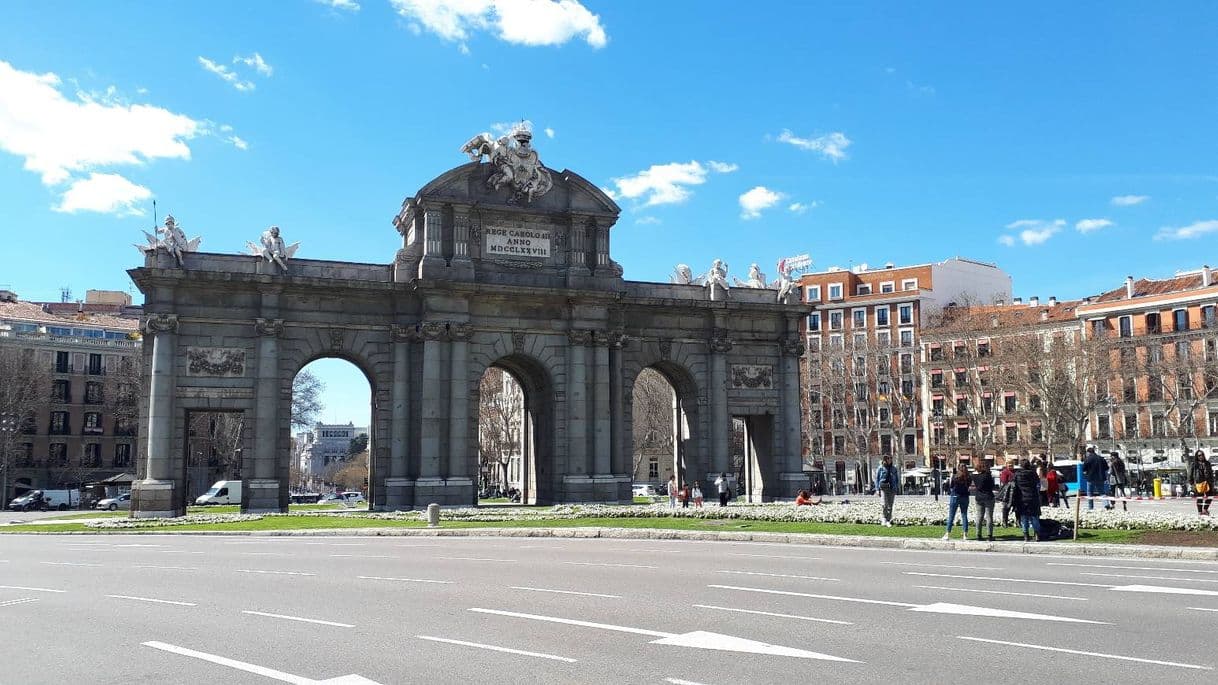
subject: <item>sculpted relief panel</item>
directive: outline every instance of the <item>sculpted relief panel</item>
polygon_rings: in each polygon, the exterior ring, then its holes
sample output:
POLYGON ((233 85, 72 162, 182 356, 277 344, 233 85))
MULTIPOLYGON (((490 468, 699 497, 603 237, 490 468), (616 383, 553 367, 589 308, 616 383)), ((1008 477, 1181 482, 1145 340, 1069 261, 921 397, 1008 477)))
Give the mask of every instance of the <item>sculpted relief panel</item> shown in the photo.
POLYGON ((773 367, 769 365, 753 365, 733 364, 730 368, 730 384, 732 389, 745 389, 756 390, 773 388, 773 367))
POLYGON ((241 348, 186 347, 187 365, 187 376, 198 377, 241 377, 245 375, 245 364, 246 350, 241 348))

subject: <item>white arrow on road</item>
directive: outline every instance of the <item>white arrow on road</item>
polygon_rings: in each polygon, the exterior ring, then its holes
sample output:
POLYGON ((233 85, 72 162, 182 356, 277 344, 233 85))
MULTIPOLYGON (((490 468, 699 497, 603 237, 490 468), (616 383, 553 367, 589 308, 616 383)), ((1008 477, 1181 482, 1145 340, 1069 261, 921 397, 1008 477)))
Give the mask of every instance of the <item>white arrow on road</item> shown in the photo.
POLYGON ((346 675, 324 680, 316 680, 244 662, 157 641, 149 641, 141 644, 160 650, 202 660, 262 676, 294 685, 381 685, 376 682, 355 674, 346 675))
POLYGON ((505 616, 645 635, 659 638, 650 643, 654 644, 678 646, 702 649, 762 654, 851 663, 861 663, 857 661, 810 651, 770 644, 743 638, 703 631, 696 631, 680 634, 578 620, 498 610, 478 608, 470 608, 472 612, 505 616))

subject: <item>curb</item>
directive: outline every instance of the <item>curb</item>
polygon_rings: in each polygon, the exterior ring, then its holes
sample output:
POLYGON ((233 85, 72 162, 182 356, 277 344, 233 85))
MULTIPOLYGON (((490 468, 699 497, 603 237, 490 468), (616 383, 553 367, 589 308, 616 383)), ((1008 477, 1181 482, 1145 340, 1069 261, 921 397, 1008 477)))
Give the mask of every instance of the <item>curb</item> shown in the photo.
MULTIPOLYGON (((1081 556, 1208 561, 1218 560, 1218 548, 1047 542, 1046 543, 949 541, 927 539, 786 533, 693 531, 654 529, 593 527, 585 528, 441 528, 436 529, 418 528, 372 528, 265 531, 179 531, 151 529, 108 532, 103 534, 278 537, 475 537, 680 540, 696 541, 759 542, 869 549, 891 549, 923 551, 989 552, 1057 556, 1081 556)), ((99 535, 97 532, 44 532, 27 531, 26 535, 99 535)))

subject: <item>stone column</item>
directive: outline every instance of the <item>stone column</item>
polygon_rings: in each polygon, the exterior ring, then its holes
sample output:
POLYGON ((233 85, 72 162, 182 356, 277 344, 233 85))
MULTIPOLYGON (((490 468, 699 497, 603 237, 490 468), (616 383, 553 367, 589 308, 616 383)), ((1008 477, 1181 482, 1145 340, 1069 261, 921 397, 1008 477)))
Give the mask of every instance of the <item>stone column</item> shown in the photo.
POLYGON ((392 326, 394 364, 391 397, 390 453, 389 476, 385 481, 387 490, 386 506, 391 509, 410 508, 413 504, 413 481, 409 479, 409 455, 410 433, 409 413, 410 399, 410 341, 416 332, 414 326, 392 326))
POLYGON ((443 254, 442 239, 442 213, 439 207, 425 206, 419 210, 423 217, 423 229, 424 233, 423 248, 423 254, 419 266, 419 278, 427 278, 443 273, 446 266, 443 254))
POLYGON ((599 476, 612 476, 612 416, 610 387, 609 338, 606 333, 598 331, 593 334, 593 382, 591 388, 593 399, 593 413, 591 423, 593 434, 594 457, 592 475, 599 476))
POLYGON ((429 486, 441 486, 441 453, 446 447, 444 443, 445 425, 442 418, 446 412, 442 405, 443 396, 442 387, 446 375, 441 365, 441 339, 444 333, 444 324, 439 322, 424 322, 419 329, 423 341, 422 384, 425 391, 420 393, 421 418, 420 425, 420 468, 417 486, 421 488, 426 480, 429 486))
POLYGON ((730 425, 727 402, 728 380, 726 355, 733 348, 733 341, 722 331, 715 330, 709 345, 711 356, 710 381, 711 429, 711 463, 715 472, 730 472, 729 449, 729 442, 728 438, 730 425))
POLYGON ((473 487, 472 475, 469 471, 472 454, 469 448, 468 432, 469 424, 469 397, 468 346, 472 331, 468 323, 449 323, 448 330, 450 357, 449 435, 446 467, 443 472, 448 487, 453 495, 460 497, 463 489, 473 487))
MULTIPOLYGON (((278 337, 283 331, 283 319, 257 318, 255 328, 258 335, 258 355, 256 388, 255 392, 254 451, 252 463, 242 463, 242 475, 247 483, 243 497, 243 511, 280 511, 277 450, 279 439, 279 419, 280 387, 278 337)), ((264 294, 264 304, 269 304, 270 309, 277 309, 277 294, 264 294)))
POLYGON ((178 317, 172 314, 150 314, 143 323, 142 330, 146 341, 150 336, 153 350, 150 373, 148 423, 146 433, 146 459, 145 480, 133 484, 134 496, 133 517, 168 517, 184 513, 175 501, 175 487, 180 488, 184 485, 174 477, 172 456, 173 410, 176 375, 174 363, 178 317))
POLYGON ((782 464, 784 473, 780 476, 782 488, 781 496, 793 496, 798 487, 807 485, 807 476, 803 472, 801 429, 801 396, 799 376, 800 360, 805 348, 803 338, 796 332, 787 335, 780 340, 782 385, 781 394, 783 429, 783 459, 782 464))
POLYGON ((612 473, 619 475, 632 475, 628 466, 627 449, 624 443, 624 398, 622 349, 625 339, 624 333, 618 331, 609 333, 609 366, 611 433, 611 449, 612 473))
POLYGON ((566 393, 568 450, 567 451, 567 471, 569 475, 586 477, 591 473, 587 439, 588 419, 586 370, 586 347, 591 338, 589 330, 572 330, 568 332, 566 393))

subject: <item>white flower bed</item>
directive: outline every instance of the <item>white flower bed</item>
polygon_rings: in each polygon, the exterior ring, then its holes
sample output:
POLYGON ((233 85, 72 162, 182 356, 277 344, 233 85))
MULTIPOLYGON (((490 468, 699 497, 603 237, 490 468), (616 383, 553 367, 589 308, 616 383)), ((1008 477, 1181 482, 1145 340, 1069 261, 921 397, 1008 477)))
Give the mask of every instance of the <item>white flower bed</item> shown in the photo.
POLYGON ((173 518, 114 519, 88 522, 84 523, 86 527, 96 529, 135 529, 160 528, 187 525, 225 523, 259 520, 264 516, 257 514, 200 514, 173 518))

